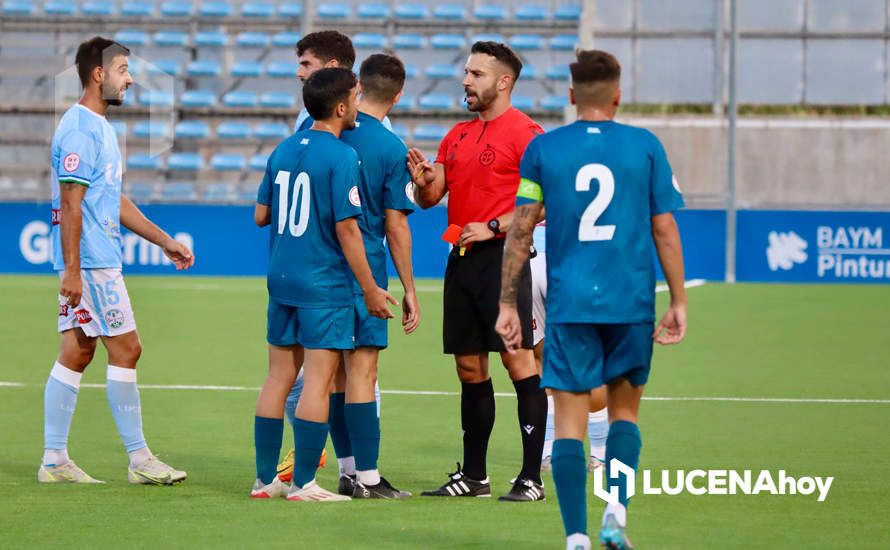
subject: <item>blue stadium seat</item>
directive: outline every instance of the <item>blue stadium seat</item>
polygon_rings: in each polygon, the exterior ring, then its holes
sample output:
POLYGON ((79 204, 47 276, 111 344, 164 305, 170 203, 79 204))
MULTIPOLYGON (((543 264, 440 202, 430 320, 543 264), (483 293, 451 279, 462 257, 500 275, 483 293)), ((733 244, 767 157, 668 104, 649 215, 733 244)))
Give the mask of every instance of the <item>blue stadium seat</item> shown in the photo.
POLYGON ((303 16, 303 5, 300 3, 288 3, 279 5, 278 12, 279 15, 286 18, 299 18, 303 16))
POLYGON ((451 95, 442 93, 430 93, 422 96, 419 100, 418 104, 421 109, 428 110, 448 110, 455 107, 455 103, 454 99, 451 95))
POLYGON ((228 36, 226 33, 219 31, 204 31, 200 32, 196 32, 194 36, 195 45, 202 47, 221 47, 228 44, 228 36))
POLYGON ((254 2, 249 2, 242 5, 241 15, 246 18, 263 19, 267 19, 272 17, 275 13, 275 8, 274 4, 254 2))
POLYGON ((197 195, 194 182, 174 182, 172 183, 167 183, 161 186, 161 200, 170 201, 189 201, 197 199, 197 195))
POLYGON ((187 76, 200 77, 215 77, 221 75, 221 67, 218 61, 212 60, 196 60, 188 63, 186 70, 187 76))
POLYGON ((139 100, 139 104, 143 106, 166 107, 172 107, 174 103, 174 99, 172 93, 156 90, 144 90, 140 93, 139 100))
POLYGON ((224 121, 219 124, 217 128, 217 137, 221 139, 247 139, 250 134, 250 128, 247 123, 239 121, 224 121))
POLYGON ((226 107, 248 108, 257 107, 257 97, 254 92, 244 91, 232 91, 225 94, 222 99, 223 103, 226 107))
POLYGON ((276 78, 295 78, 297 70, 297 64, 293 62, 283 61, 271 62, 266 66, 266 74, 271 77, 276 78))
POLYGON ((241 32, 236 37, 236 45, 243 47, 264 48, 270 45, 270 38, 266 33, 260 32, 241 32))
POLYGON ((387 38, 383 34, 377 33, 357 33, 352 36, 353 44, 355 48, 376 49, 383 49, 387 47, 387 38))
POLYGON ((542 109, 553 111, 565 109, 568 104, 568 98, 564 95, 551 95, 543 98, 540 103, 542 109))
POLYGON ((294 106, 295 100, 293 94, 286 92, 267 92, 260 95, 259 102, 262 107, 269 108, 289 108, 294 106))
POLYGON ((147 153, 138 153, 129 156, 127 160, 127 165, 128 169, 141 170, 158 170, 162 169, 162 162, 160 157, 152 156, 147 153))
POLYGON ((524 64, 521 70, 519 78, 521 80, 535 80, 538 76, 538 71, 535 65, 528 64, 524 64))
POLYGON ((548 68, 546 72, 546 78, 552 80, 564 81, 570 79, 570 70, 568 65, 555 65, 548 68))
POLYGON ((117 136, 125 136, 127 133, 127 123, 123 121, 115 120, 109 122, 114 130, 117 136))
POLYGON ((244 158, 241 154, 224 153, 216 153, 211 159, 211 166, 213 170, 220 171, 243 171, 247 165, 244 158))
POLYGON ((126 184, 126 188, 124 189, 124 193, 128 198, 137 203, 143 203, 152 200, 155 195, 156 184, 147 182, 135 182, 126 184))
POLYGON ((487 41, 501 43, 505 43, 506 39, 504 35, 499 33, 481 33, 473 36, 472 38, 472 42, 487 41))
POLYGON ((459 67, 453 64, 430 64, 425 69, 425 73, 428 78, 433 79, 453 79, 459 77, 459 67))
POLYGON ((392 130, 398 137, 404 141, 407 141, 410 137, 410 129, 405 125, 396 123, 392 125, 392 130))
POLYGON ((130 58, 132 59, 128 59, 128 72, 130 72, 131 76, 135 77, 141 74, 143 67, 142 61, 141 63, 139 59, 130 58))
POLYGON ((325 19, 345 19, 351 17, 351 9, 349 5, 340 3, 322 2, 317 6, 317 17, 325 19))
POLYGON ((522 111, 529 111, 534 109, 536 105, 536 101, 533 96, 513 95, 511 99, 514 107, 522 111))
POLYGON ((439 33, 433 35, 430 40, 431 46, 435 49, 461 49, 466 47, 466 41, 463 35, 451 33, 439 33))
POLYGON ((427 42, 426 38, 418 34, 409 33, 405 34, 396 34, 393 38, 393 47, 397 49, 421 49, 425 47, 427 42))
POLYGON ((147 45, 149 42, 149 34, 143 30, 133 29, 118 30, 113 36, 114 40, 128 47, 143 46, 147 45))
POLYGON ((90 1, 84 3, 81 9, 82 14, 89 17, 107 17, 115 15, 115 6, 113 3, 104 1, 90 1))
POLYGON ((358 7, 357 12, 358 16, 363 19, 385 19, 389 17, 391 13, 391 9, 388 5, 379 3, 363 3, 358 7))
POLYGON ((6 16, 16 16, 21 17, 34 15, 36 11, 36 7, 29 0, 4 0, 2 8, 2 14, 6 16))
POLYGON ((169 124, 163 122, 139 121, 133 127, 133 136, 141 138, 162 138, 170 136, 170 128, 169 124))
POLYGON ((400 3, 395 7, 394 14, 397 19, 416 20, 420 20, 429 18, 429 13, 428 8, 425 4, 411 3, 400 3))
POLYGON ((301 34, 297 32, 282 32, 275 34, 272 38, 272 42, 273 46, 283 48, 294 48, 296 44, 301 38, 301 34))
POLYGON ((574 51, 577 43, 577 36, 565 34, 563 35, 559 35, 553 36, 550 40, 550 49, 555 50, 563 50, 574 51))
POLYGON ((192 152, 181 152, 177 153, 173 153, 169 156, 167 166, 168 170, 179 171, 196 172, 202 169, 204 165, 203 159, 200 154, 192 152))
POLYGON ((475 8, 474 14, 477 19, 491 21, 500 21, 506 19, 506 10, 503 6, 494 4, 482 4, 475 8))
POLYGON ((433 141, 438 142, 442 140, 448 132, 448 128, 442 125, 436 124, 418 124, 414 130, 414 139, 420 141, 433 141))
POLYGON ((435 19, 453 21, 460 21, 467 18, 467 12, 466 7, 462 4, 450 3, 435 5, 433 13, 435 19))
POLYGON ((409 94, 403 93, 398 103, 395 103, 394 110, 401 111, 410 110, 414 108, 414 97, 409 94))
POLYGON ((154 13, 154 5, 146 2, 135 1, 133 2, 126 2, 121 5, 121 15, 125 17, 151 17, 154 13))
POLYGON ((533 4, 525 4, 516 8, 514 15, 517 20, 530 21, 541 21, 546 20, 549 16, 549 10, 544 6, 533 4))
POLYGON ((182 64, 177 60, 158 60, 147 67, 148 70, 148 74, 153 75, 168 74, 172 76, 181 76, 182 72, 182 64))
POLYGON ((406 79, 413 79, 417 77, 419 73, 419 70, 417 66, 412 64, 405 64, 406 79))
POLYGON ((235 185, 228 183, 209 183, 205 188, 202 195, 203 199, 210 202, 220 202, 233 201, 237 199, 237 193, 235 185))
POLYGON ((194 108, 211 108, 215 106, 217 102, 216 96, 213 92, 206 90, 190 90, 182 93, 180 97, 180 103, 183 107, 194 108))
MULTIPOLYGON (((269 156, 265 154, 255 154, 250 157, 249 162, 249 167, 251 171, 257 171, 261 172, 266 170, 267 165, 269 156)), ((255 190, 252 196, 255 198, 256 196, 256 192, 255 190)))
POLYGON ((581 11, 581 6, 578 4, 564 4, 556 9, 554 12, 554 19, 565 21, 577 21, 580 19, 581 11))
POLYGON ((174 135, 176 139, 207 139, 210 135, 210 130, 209 126, 206 122, 194 120, 188 120, 177 123, 174 130, 174 135))
POLYGON ((172 1, 162 2, 160 10, 162 15, 168 17, 172 17, 183 18, 192 16, 194 12, 194 5, 190 2, 172 1))
POLYGON ((181 31, 171 30, 163 30, 155 33, 153 38, 155 46, 168 47, 185 47, 188 43, 188 38, 187 34, 181 31))
MULTIPOLYGON (((43 8, 44 14, 54 16, 70 16, 76 14, 77 8, 72 2, 51 1, 44 4, 43 8)), ((4 9, 6 4, 4 3, 4 9)), ((5 8, 4 13, 5 15, 5 8)))
POLYGON ((288 136, 292 133, 292 128, 289 126, 281 122, 265 122, 257 125, 253 132, 253 137, 265 140, 277 140, 282 139, 288 136))
POLYGON ((230 16, 232 12, 232 8, 228 3, 224 2, 213 1, 211 2, 202 2, 199 11, 201 17, 208 18, 222 18, 230 16))
POLYGON ((534 34, 518 34, 511 37, 509 41, 509 45, 516 50, 538 50, 543 49, 546 43, 542 36, 534 34))
POLYGON ((230 72, 231 76, 238 78, 259 78, 262 74, 262 66, 255 61, 240 61, 238 62, 234 62, 230 72))

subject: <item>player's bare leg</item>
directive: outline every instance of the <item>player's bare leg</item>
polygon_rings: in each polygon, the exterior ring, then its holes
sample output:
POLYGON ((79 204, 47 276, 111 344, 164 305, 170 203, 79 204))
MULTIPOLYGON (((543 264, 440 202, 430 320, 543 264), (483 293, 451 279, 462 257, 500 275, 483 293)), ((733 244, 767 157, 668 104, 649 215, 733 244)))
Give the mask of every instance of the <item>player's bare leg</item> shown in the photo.
POLYGON ((587 428, 587 417, 589 401, 589 392, 571 392, 559 390, 552 390, 554 399, 556 432, 551 461, 554 481, 567 540, 567 548, 590 548, 590 541, 587 532, 586 491, 587 463, 582 442, 587 428))
POLYGON ((45 402, 44 453, 38 473, 38 481, 46 483, 68 482, 83 483, 100 483, 82 470, 68 457, 67 443, 82 375, 94 356, 97 338, 88 337, 79 327, 61 332, 60 351, 46 384, 45 391, 45 402))
POLYGON ((541 379, 538 370, 533 350, 527 349, 519 349, 513 354, 501 353, 501 359, 513 383, 517 397, 517 411, 523 451, 522 468, 514 483, 513 487, 507 495, 502 496, 500 500, 523 501, 544 500, 543 486, 540 474, 544 442, 546 433, 547 405, 547 397, 545 392, 540 386, 541 379))

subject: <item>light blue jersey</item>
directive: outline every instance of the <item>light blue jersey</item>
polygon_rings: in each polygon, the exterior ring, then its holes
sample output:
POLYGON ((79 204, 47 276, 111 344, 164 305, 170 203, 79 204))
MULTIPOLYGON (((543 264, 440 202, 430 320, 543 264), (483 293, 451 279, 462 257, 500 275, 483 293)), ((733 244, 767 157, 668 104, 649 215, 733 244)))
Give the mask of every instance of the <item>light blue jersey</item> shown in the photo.
POLYGON ((60 224, 60 184, 75 184, 87 187, 82 204, 82 229, 80 247, 81 269, 122 268, 122 244, 120 226, 121 187, 122 170, 121 155, 115 131, 106 118, 79 104, 75 104, 63 116, 51 142, 51 182, 53 215, 52 224, 53 268, 58 271, 65 270, 61 244, 60 224))
POLYGON ((521 180, 517 198, 517 206, 539 200, 545 204, 547 221, 546 240, 548 292, 547 323, 640 323, 653 321, 655 274, 650 217, 682 208, 683 200, 662 145, 650 131, 610 121, 598 122, 579 121, 534 138, 526 150, 520 165, 521 180))
MULTIPOLYGON (((311 127, 314 121, 309 114, 307 109, 304 106, 299 113, 294 128, 295 132, 307 130, 311 127)), ((387 115, 382 122, 383 125, 387 130, 392 131, 392 125, 390 120, 387 115)))

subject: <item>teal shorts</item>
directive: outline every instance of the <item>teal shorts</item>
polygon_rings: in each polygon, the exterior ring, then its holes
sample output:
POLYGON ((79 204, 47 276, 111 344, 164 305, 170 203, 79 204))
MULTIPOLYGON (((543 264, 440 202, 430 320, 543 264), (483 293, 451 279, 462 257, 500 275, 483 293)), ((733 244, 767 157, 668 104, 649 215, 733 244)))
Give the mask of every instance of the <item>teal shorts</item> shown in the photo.
POLYGON ((574 392, 582 392, 597 388, 618 378, 625 378, 634 386, 646 384, 649 374, 653 349, 652 334, 654 323, 619 324, 547 323, 545 331, 541 387, 574 392))
POLYGON ((373 316, 368 312, 363 295, 355 295, 354 299, 355 321, 355 347, 375 347, 382 350, 388 346, 388 321, 373 316))
POLYGON ((267 322, 267 343, 277 346, 299 345, 311 349, 325 349, 350 350, 354 348, 354 308, 350 306, 333 308, 314 308, 291 306, 270 300, 268 305, 267 322))

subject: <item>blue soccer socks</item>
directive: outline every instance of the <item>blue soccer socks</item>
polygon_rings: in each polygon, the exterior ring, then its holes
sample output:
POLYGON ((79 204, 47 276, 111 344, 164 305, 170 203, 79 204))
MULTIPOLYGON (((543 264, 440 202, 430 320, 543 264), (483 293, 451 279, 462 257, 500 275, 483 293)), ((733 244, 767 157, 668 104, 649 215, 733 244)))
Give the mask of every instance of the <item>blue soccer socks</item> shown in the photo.
POLYGON ((380 422, 377 413, 377 405, 376 401, 364 403, 345 403, 345 418, 351 443, 351 448, 354 453, 355 461, 355 468, 361 482, 370 485, 375 485, 379 483, 378 462, 380 443, 380 422))
POLYGON ((558 439, 554 441, 551 458, 552 473, 565 531, 567 537, 576 533, 587 534, 587 513, 586 492, 587 460, 582 441, 573 439, 558 439))
POLYGON ((353 452, 345 412, 345 393, 333 393, 330 395, 329 408, 329 415, 330 435, 337 458, 343 458, 353 456, 353 452))
POLYGON ((293 426, 295 445, 295 453, 293 477, 293 483, 300 488, 314 479, 321 455, 328 436, 329 427, 328 423, 321 423, 295 418, 293 426))
POLYGON ((282 418, 270 418, 255 416, 254 436, 255 442, 255 454, 257 477, 266 485, 272 482, 277 474, 277 467, 282 443, 284 422, 282 418))
POLYGON ((610 463, 613 458, 618 460, 636 471, 638 466, 641 447, 641 435, 637 424, 631 422, 619 420, 611 423, 606 444, 606 476, 608 484, 608 490, 611 491, 613 486, 618 486, 620 504, 626 507, 628 503, 626 487, 626 481, 622 475, 616 478, 610 478, 610 463))
POLYGON ((71 370, 56 362, 53 367, 45 387, 45 398, 44 405, 45 411, 44 442, 45 454, 43 463, 47 466, 59 465, 68 461, 66 452, 71 423, 76 405, 82 374, 71 370))
POLYGON ((132 453, 147 446, 143 433, 140 398, 136 383, 137 374, 135 369, 129 369, 108 365, 107 370, 106 391, 108 400, 114 420, 123 443, 128 453, 132 453))

